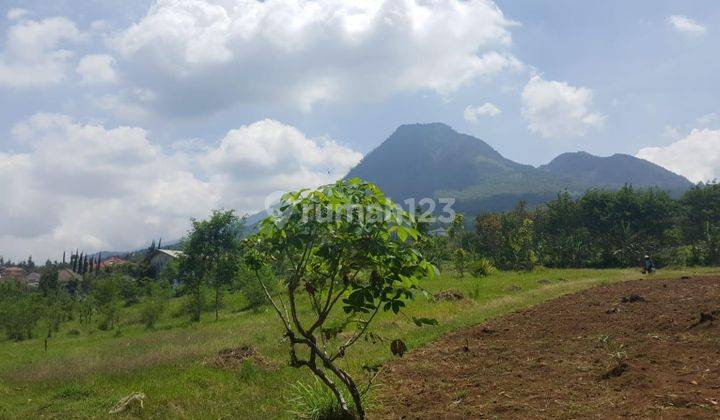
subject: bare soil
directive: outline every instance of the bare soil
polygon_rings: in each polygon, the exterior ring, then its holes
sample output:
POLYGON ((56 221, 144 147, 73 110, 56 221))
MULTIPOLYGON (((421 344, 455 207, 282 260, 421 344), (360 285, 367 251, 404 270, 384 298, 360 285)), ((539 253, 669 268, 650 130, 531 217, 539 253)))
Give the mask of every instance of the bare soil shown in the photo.
POLYGON ((372 417, 389 418, 615 418, 619 417, 720 418, 720 278, 689 278, 676 280, 640 280, 603 286, 560 298, 532 308, 464 330, 449 334, 431 345, 415 350, 385 367, 381 379, 383 386, 380 409, 372 417))

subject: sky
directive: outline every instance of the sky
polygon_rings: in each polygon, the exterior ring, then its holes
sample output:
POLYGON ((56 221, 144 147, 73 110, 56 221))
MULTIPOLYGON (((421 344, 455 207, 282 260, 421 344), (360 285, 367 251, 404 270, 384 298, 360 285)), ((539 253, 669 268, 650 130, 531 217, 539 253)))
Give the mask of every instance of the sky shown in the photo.
POLYGON ((0 255, 16 260, 32 255, 36 261, 61 258, 63 250, 126 250, 146 246, 153 239, 177 240, 187 231, 190 219, 206 217, 216 207, 251 213, 264 208, 279 192, 320 185, 339 178, 402 124, 439 121, 486 141, 511 160, 534 165, 545 164, 560 153, 582 150, 604 156, 623 152, 650 160, 700 183, 720 176, 720 2, 713 0, 680 1, 658 0, 635 1, 371 0, 352 2, 336 0, 61 0, 0 0, 0 255))

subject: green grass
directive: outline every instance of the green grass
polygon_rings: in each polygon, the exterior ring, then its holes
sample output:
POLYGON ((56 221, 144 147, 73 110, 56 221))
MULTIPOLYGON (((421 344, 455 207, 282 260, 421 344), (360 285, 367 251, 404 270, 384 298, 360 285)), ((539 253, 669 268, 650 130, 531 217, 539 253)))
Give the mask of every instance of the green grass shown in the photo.
MULTIPOLYGON (((267 308, 259 312, 237 311, 244 305, 240 296, 228 296, 220 321, 214 322, 214 314, 206 313, 199 324, 190 324, 183 318, 173 318, 170 314, 182 304, 179 300, 172 303, 167 315, 160 321, 155 331, 146 331, 141 325, 131 322, 138 315, 130 309, 119 336, 115 332, 84 328, 73 322, 68 323, 50 342, 46 353, 41 339, 18 342, 0 341, 0 418, 47 417, 51 418, 106 417, 109 409, 121 398, 134 392, 141 392, 147 395, 142 416, 149 418, 271 418, 286 417, 291 385, 300 381, 310 384, 313 380, 308 372, 286 366, 287 346, 280 341, 281 327, 273 312, 267 308), (271 368, 245 364, 237 369, 221 369, 202 363, 216 355, 221 348, 253 345, 266 360, 277 364, 271 368), (68 335, 69 330, 79 330, 81 335, 68 335)), ((410 349, 424 345, 446 332, 474 324, 563 295, 601 284, 640 278, 639 270, 558 270, 540 269, 530 273, 498 273, 480 280, 467 276, 461 280, 449 273, 423 284, 431 292, 452 288, 460 290, 468 299, 457 302, 435 302, 419 297, 408 306, 407 315, 430 317, 439 320, 439 325, 419 328, 404 316, 380 315, 371 331, 387 341, 375 345, 360 341, 341 363, 361 377, 362 365, 375 366, 390 360, 389 341, 398 338, 403 339, 410 349)), ((717 273, 717 268, 660 271, 654 278, 673 278, 685 275, 717 273)))

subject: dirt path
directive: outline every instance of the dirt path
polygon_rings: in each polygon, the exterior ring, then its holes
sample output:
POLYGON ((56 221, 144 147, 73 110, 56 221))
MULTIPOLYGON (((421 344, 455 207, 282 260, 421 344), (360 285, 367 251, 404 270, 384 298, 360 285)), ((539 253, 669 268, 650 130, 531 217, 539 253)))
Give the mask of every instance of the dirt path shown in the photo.
POLYGON ((720 278, 698 278, 663 281, 635 281, 600 287, 560 298, 530 309, 459 332, 447 335, 437 342, 411 353, 387 366, 383 378, 382 411, 373 416, 387 418, 494 418, 661 417, 720 418, 720 278))

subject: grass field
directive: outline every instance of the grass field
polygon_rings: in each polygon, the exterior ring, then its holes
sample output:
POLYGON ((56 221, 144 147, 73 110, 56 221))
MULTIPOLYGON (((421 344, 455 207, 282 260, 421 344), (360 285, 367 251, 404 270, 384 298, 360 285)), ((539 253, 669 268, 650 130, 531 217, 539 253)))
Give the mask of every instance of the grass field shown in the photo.
MULTIPOLYGON (((184 317, 171 316, 183 302, 173 301, 168 313, 153 332, 131 322, 137 315, 130 310, 120 333, 84 328, 73 322, 64 324, 62 331, 50 341, 46 353, 41 339, 18 342, 0 341, 0 418, 49 418, 106 417, 109 409, 121 398, 134 392, 144 392, 147 396, 142 416, 149 418, 270 418, 287 417, 288 385, 301 381, 314 381, 308 372, 286 366, 287 347, 280 339, 281 327, 274 313, 267 308, 259 312, 239 311, 244 304, 239 296, 228 296, 220 320, 215 323, 213 314, 207 313, 201 323, 189 324, 184 317), (252 345, 272 367, 248 363, 232 369, 215 367, 203 361, 212 360, 222 348, 252 345)), ((411 350, 433 340, 446 332, 467 326, 560 296, 600 284, 640 278, 639 270, 561 270, 539 269, 530 273, 500 273, 481 279, 466 277, 461 280, 449 274, 423 284, 431 292, 452 288, 460 290, 467 298, 456 302, 434 301, 419 297, 410 304, 405 314, 436 318, 440 325, 418 328, 406 317, 382 314, 370 330, 387 341, 379 344, 359 342, 341 363, 360 376, 363 365, 376 366, 391 358, 388 341, 401 337, 411 350)), ((689 269, 685 270, 662 270, 654 278, 674 278, 679 276, 718 273, 720 269, 689 269)))

